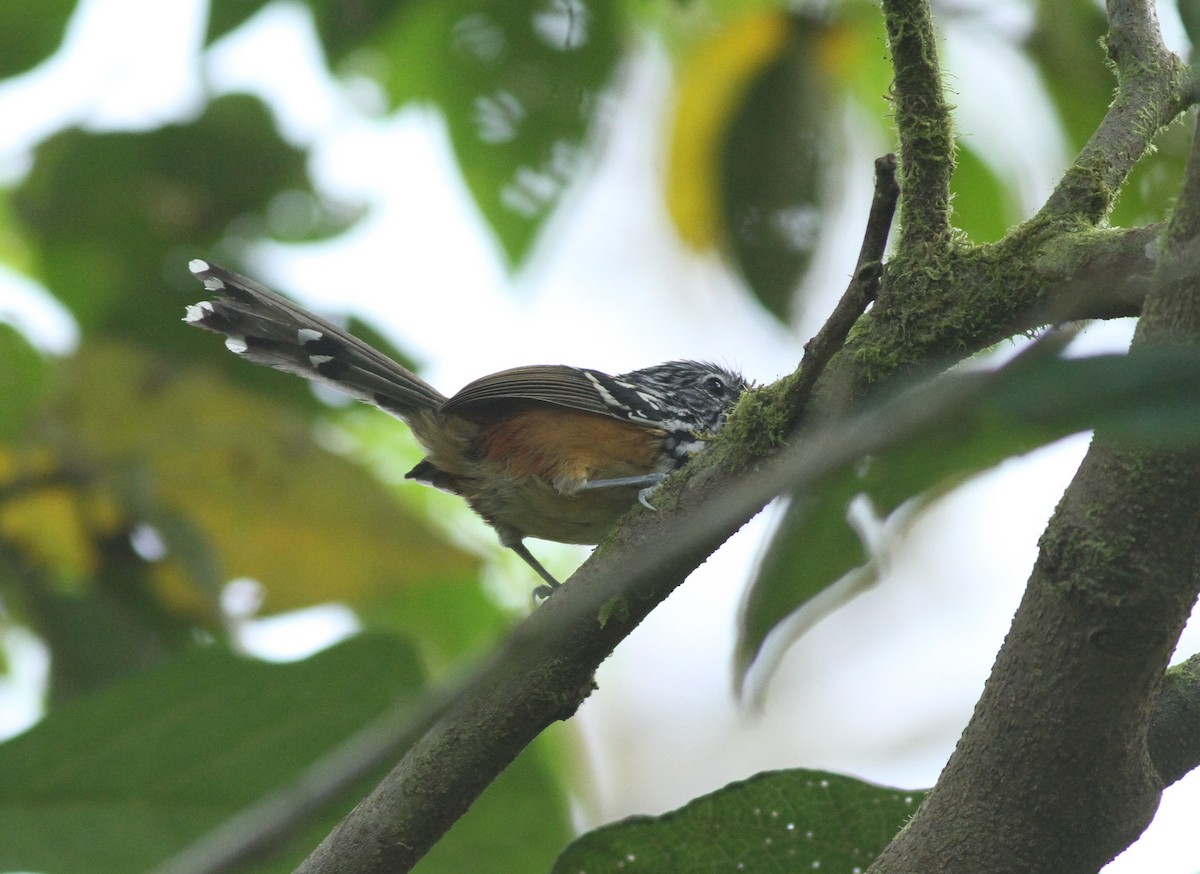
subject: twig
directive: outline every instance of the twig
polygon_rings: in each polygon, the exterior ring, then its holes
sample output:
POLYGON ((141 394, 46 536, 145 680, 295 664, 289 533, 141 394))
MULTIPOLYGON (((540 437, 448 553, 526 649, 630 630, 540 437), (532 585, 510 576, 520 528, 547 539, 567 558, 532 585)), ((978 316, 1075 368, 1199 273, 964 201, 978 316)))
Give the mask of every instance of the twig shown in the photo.
POLYGON ((840 300, 817 334, 806 343, 797 378, 790 386, 786 401, 793 421, 798 418, 830 360, 843 346, 850 330, 876 296, 883 276, 883 260, 899 194, 896 173, 897 162, 894 153, 876 159, 874 193, 854 274, 840 300))
POLYGON ((1200 765, 1200 655, 1194 655, 1182 663, 1168 670, 1155 701, 1149 724, 1147 745, 1151 760, 1164 786, 1169 786, 1200 765))

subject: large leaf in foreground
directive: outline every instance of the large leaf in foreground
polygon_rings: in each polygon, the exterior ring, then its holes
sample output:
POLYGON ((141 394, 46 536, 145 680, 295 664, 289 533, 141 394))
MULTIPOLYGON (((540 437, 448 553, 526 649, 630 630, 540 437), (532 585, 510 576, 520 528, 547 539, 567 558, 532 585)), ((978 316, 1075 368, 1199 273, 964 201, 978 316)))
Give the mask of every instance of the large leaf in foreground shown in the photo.
POLYGON ((634 817, 593 831, 572 844, 557 861, 552 874, 606 874, 610 872, 669 872, 685 874, 722 870, 756 872, 836 871, 862 873, 915 811, 923 793, 884 788, 845 776, 819 771, 793 770, 764 773, 718 790, 660 817, 634 817))
POLYGON ((799 452, 792 460, 794 467, 827 472, 800 485, 744 602, 735 660, 739 684, 772 634, 771 654, 780 654, 787 637, 805 629, 827 612, 833 599, 820 597, 835 583, 863 570, 863 550, 848 548, 846 537, 814 536, 814 532, 844 528, 849 501, 859 494, 869 497, 876 511, 884 518, 915 496, 931 497, 1004 460, 1090 428, 1103 428, 1109 436, 1146 445, 1180 446, 1200 440, 1200 348, 1146 350, 1135 355, 1064 359, 1036 350, 991 373, 952 373, 900 394, 835 427, 841 438, 809 442, 818 454, 799 452))
MULTIPOLYGON (((418 694, 422 675, 412 649, 395 638, 361 637, 298 664, 272 665, 238 657, 218 648, 205 649, 61 707, 31 731, 0 746, 0 870, 117 872, 145 871, 252 802, 298 776, 307 765, 403 699, 418 694)), ((352 801, 350 795, 323 813, 321 829, 331 828, 352 801)))
MULTIPOLYGON (((248 660, 216 648, 203 650, 60 708, 31 731, 0 746, 0 869, 124 874, 148 870, 170 858, 180 867, 163 870, 189 870, 176 855, 220 827, 223 835, 190 860, 229 848, 229 835, 259 835, 274 826, 276 811, 298 805, 305 814, 280 844, 265 842, 270 852, 236 868, 243 874, 290 872, 394 763, 417 713, 422 673, 414 650, 396 637, 360 636, 298 664, 274 665, 248 660)), ((482 846, 498 871, 545 870, 570 833, 565 799, 537 749, 524 752, 416 869, 427 874, 465 870, 464 859, 479 859, 482 846)))

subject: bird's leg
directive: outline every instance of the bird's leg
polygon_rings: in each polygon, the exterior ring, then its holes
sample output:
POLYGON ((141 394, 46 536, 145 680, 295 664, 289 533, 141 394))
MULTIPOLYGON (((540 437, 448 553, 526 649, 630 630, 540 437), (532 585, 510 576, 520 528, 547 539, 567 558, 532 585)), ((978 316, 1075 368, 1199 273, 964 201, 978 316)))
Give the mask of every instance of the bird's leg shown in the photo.
POLYGON ((533 591, 533 598, 538 599, 546 599, 561 585, 530 552, 521 539, 518 538, 504 544, 522 558, 547 584, 536 587, 533 591))
POLYGON ((666 473, 657 472, 640 475, 588 481, 580 489, 585 490, 603 488, 640 486, 638 497, 639 503, 651 510, 657 510, 649 501, 648 497, 666 477, 666 473))

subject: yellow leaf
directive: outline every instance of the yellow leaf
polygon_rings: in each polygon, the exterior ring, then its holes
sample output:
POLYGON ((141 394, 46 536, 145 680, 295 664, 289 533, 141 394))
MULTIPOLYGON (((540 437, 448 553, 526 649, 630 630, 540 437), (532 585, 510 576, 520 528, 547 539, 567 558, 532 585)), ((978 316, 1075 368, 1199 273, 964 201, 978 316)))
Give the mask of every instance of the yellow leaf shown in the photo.
POLYGON ((95 570, 96 558, 91 530, 90 504, 81 503, 78 488, 61 480, 61 459, 44 448, 17 452, 8 447, 0 447, 0 492, 5 496, 0 502, 0 539, 21 552, 25 559, 36 566, 49 569, 59 584, 75 585, 95 570))
POLYGON ((667 207, 684 241, 698 250, 712 249, 722 240, 718 178, 724 133, 754 77, 775 57, 789 35, 789 17, 779 9, 751 13, 728 25, 693 49, 681 65, 675 114, 672 126, 667 175, 667 207))
POLYGON ((164 587, 160 595, 189 613, 214 595, 215 584, 234 577, 252 577, 265 585, 267 610, 289 610, 333 599, 362 604, 392 589, 443 578, 464 578, 476 562, 432 533, 423 522, 400 506, 380 483, 359 466, 317 444, 308 421, 266 397, 229 384, 216 371, 179 367, 125 347, 84 346, 71 363, 60 401, 59 416, 70 427, 60 451, 105 474, 106 484, 140 520, 160 528, 173 568, 163 566, 155 577, 164 587))

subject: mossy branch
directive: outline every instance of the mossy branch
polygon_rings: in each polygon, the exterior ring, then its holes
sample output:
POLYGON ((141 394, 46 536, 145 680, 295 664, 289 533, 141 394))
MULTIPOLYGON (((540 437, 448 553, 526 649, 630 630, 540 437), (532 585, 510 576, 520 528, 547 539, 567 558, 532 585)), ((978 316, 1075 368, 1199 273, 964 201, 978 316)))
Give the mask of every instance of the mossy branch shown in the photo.
POLYGON ((887 267, 876 306, 852 333, 845 353, 830 368, 843 393, 855 397, 898 371, 939 359, 950 363, 1005 339, 1018 330, 1064 319, 1131 314, 1138 307, 1159 258, 1146 230, 1120 231, 1096 229, 1135 163, 1149 151, 1153 136, 1196 101, 1197 91, 1182 62, 1163 47, 1152 3, 1147 0, 1111 0, 1108 52, 1118 76, 1117 96, 1093 137, 1066 173, 1040 213, 995 244, 974 246, 953 237, 941 219, 949 219, 948 207, 939 200, 952 170, 953 143, 936 62, 927 5, 917 0, 888 0, 884 5, 896 74, 896 119, 902 146, 899 244, 887 267))
MULTIPOLYGON (((1179 742, 1179 729, 1196 724, 1194 677, 1186 671, 1168 682, 1169 699, 1159 692, 1169 659, 1200 590, 1194 564, 1200 547, 1200 450, 1130 447, 1100 431, 1046 529, 1026 592, 971 720, 944 771, 916 815, 871 867, 873 874, 921 870, 1094 872, 1124 850, 1151 821, 1165 785, 1200 760, 1196 741, 1179 742)), ((1200 249, 1200 136, 1195 136, 1180 200, 1163 231, 1163 255, 1129 354, 1164 344, 1200 342, 1200 298, 1195 294, 1197 254, 1200 249)))
MULTIPOLYGON (((949 190, 954 150, 950 110, 945 100, 928 2, 921 0, 883 0, 895 71, 895 107, 902 148, 899 243, 873 311, 861 319, 819 380, 793 392, 778 385, 744 401, 717 445, 667 484, 656 498, 660 513, 639 513, 514 634, 432 728, 412 747, 389 777, 304 864, 301 871, 406 871, 524 746, 551 721, 568 717, 591 690, 593 670, 623 638, 763 502, 745 500, 744 483, 771 476, 769 453, 788 435, 780 409, 802 409, 814 392, 828 411, 828 398, 857 398, 863 388, 913 364, 955 360, 1013 334, 1039 317, 1051 320, 1138 310, 1158 261, 1151 231, 1098 231, 1092 226, 1105 214, 1128 171, 1146 150, 1152 136, 1191 101, 1177 61, 1163 52, 1148 2, 1111 2, 1110 54, 1119 71, 1121 92, 1100 129, 1037 218, 995 246, 971 247, 955 242, 950 223, 949 190), (1099 299, 1087 293, 1090 275, 1121 276, 1121 295, 1099 299), (722 507, 720 525, 703 525, 704 535, 680 545, 706 505, 722 507), (665 555, 652 567, 644 559, 651 550, 665 555), (738 473, 757 467, 750 478, 738 481, 738 473)), ((1126 689, 1129 679, 1161 676, 1161 639, 1156 639, 1150 672, 1144 664, 1109 681, 1126 689)), ((947 834, 940 825, 910 839, 927 851, 947 834)), ((1072 636, 1067 647, 1046 657, 1069 659, 1091 645, 1072 636)), ((1014 693, 1017 673, 998 671, 1000 695, 1014 693)), ((1049 699, 1058 709, 1079 703, 1079 694, 1049 699)), ((1020 835, 1006 823, 1004 829, 980 830, 980 835, 1020 835)), ((1104 839, 1111 844, 1128 836, 1114 829, 1104 839)), ((978 761, 963 773, 978 779, 978 761)), ((940 870, 934 864, 904 870, 940 870)), ((953 834, 939 846, 953 846, 953 834)))
POLYGON ((1034 224, 1073 222, 1095 224, 1107 216, 1131 169, 1149 150, 1153 137, 1195 100, 1184 63, 1164 46, 1152 0, 1109 0, 1107 6, 1110 26, 1107 41, 1108 56, 1119 80, 1116 95, 1105 117, 1036 217, 1034 224))
POLYGON ((883 9, 894 72, 893 100, 900 145, 900 167, 899 248, 906 251, 927 250, 932 254, 944 251, 950 244, 950 181, 954 166, 954 140, 950 107, 946 100, 938 59, 935 32, 928 0, 884 0, 883 9))

